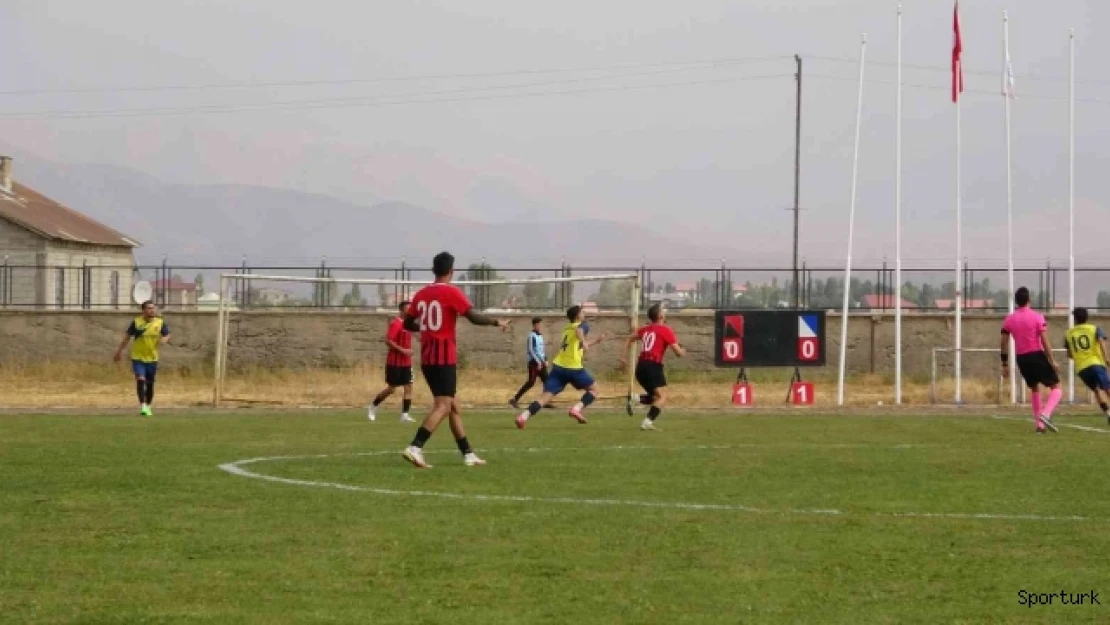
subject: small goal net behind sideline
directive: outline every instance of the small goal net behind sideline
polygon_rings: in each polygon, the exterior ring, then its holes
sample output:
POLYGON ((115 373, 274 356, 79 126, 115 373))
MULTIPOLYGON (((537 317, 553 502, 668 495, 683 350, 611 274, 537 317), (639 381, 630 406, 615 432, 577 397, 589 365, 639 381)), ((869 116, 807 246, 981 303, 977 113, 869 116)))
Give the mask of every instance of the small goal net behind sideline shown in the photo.
MULTIPOLYGON (((386 330, 398 313, 399 305, 431 281, 239 274, 222 275, 216 327, 213 400, 216 407, 227 403, 349 407, 365 405, 385 386, 386 330), (237 306, 231 291, 251 292, 263 288, 274 291, 314 294, 313 302, 332 301, 326 294, 346 292, 380 293, 376 305, 283 307, 237 306)), ((633 394, 633 351, 624 340, 641 324, 641 287, 638 275, 604 275, 523 279, 463 280, 454 282, 484 315, 511 320, 510 330, 473 326, 465 319, 458 319, 459 400, 467 405, 502 406, 527 379, 527 343, 534 317, 541 318, 548 362, 557 354, 562 330, 566 324, 565 307, 595 299, 605 306, 585 306, 590 338, 609 337, 587 353, 585 365, 599 381, 601 400, 624 400, 633 394)), ((420 373, 420 348, 418 332, 413 334, 414 396, 417 413, 431 398, 420 373)), ((579 393, 568 387, 559 400, 577 399, 579 393)), ((538 382, 522 401, 539 395, 542 384, 538 382)))

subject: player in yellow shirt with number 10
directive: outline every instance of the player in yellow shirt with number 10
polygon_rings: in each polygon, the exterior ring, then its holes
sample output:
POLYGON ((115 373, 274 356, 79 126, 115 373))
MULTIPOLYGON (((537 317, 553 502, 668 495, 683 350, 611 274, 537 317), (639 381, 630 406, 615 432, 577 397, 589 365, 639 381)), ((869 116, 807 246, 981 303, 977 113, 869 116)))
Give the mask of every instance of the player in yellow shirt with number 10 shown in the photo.
POLYGON ((1107 361, 1106 334, 1098 327, 1088 322, 1088 311, 1084 308, 1077 308, 1072 312, 1075 323, 1074 327, 1067 332, 1065 343, 1069 358, 1074 359, 1077 375, 1095 395, 1103 412, 1110 423, 1110 376, 1107 372, 1107 361))

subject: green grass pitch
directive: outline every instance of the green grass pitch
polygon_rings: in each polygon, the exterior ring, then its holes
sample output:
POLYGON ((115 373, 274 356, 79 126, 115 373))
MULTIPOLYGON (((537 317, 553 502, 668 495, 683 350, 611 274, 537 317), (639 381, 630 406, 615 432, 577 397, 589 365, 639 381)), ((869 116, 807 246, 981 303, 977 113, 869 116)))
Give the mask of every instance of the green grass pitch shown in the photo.
POLYGON ((470 438, 490 464, 465 468, 445 424, 427 446, 433 470, 417 471, 399 457, 416 428, 398 424, 390 408, 373 424, 356 412, 186 414, 157 416, 0 416, 0 623, 637 623, 1106 622, 1110 616, 1110 435, 1101 416, 1066 416, 1059 435, 1036 436, 1027 421, 970 416, 685 414, 669 409, 651 434, 638 431, 639 420, 599 409, 580 427, 558 410, 543 413, 518 432, 508 412, 466 414, 470 438), (1104 593, 1095 606, 1022 605, 1022 593, 1104 593), (243 459, 275 458, 238 467, 282 482, 229 473, 218 466, 243 459))

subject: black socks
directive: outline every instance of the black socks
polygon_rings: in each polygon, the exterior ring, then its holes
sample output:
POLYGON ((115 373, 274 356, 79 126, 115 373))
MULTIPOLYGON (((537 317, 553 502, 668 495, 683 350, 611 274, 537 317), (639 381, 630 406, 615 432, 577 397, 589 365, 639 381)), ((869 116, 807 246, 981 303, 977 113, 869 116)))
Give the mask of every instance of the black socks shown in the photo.
POLYGON ((422 448, 432 435, 432 432, 421 426, 418 430, 411 444, 414 447, 422 448))
POLYGON ((473 452, 467 437, 463 436, 465 437, 456 440, 457 445, 459 450, 464 456, 473 452))

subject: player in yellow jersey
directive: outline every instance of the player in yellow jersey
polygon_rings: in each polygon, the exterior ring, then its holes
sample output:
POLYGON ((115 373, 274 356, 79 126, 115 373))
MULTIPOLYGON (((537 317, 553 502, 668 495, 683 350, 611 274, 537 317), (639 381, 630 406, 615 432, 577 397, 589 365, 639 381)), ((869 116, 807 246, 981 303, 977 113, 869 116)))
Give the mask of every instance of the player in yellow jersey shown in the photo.
POLYGON ((140 404, 140 416, 153 416, 152 407, 159 355, 159 347, 170 340, 170 332, 162 317, 158 316, 154 303, 148 300, 142 304, 142 315, 138 317, 130 324, 114 357, 115 362, 120 362, 125 349, 130 342, 132 366, 136 381, 137 393, 140 404))
POLYGON ((1107 361, 1106 334, 1098 327, 1088 322, 1088 311, 1084 308, 1076 308, 1073 312, 1075 326, 1066 333, 1065 346, 1069 356, 1075 363, 1077 375, 1095 395, 1103 412, 1110 423, 1110 376, 1107 371, 1107 361))
POLYGON ((569 410, 569 416, 581 424, 588 423, 582 413, 596 398, 599 392, 598 385, 584 365, 584 358, 588 350, 609 337, 604 335, 592 340, 587 338, 590 329, 585 320, 584 312, 581 306, 576 305, 567 310, 568 323, 562 333, 559 350, 552 362, 553 367, 544 384, 544 393, 516 418, 516 426, 522 430, 530 417, 534 416, 569 384, 578 390, 585 391, 579 402, 569 410))

